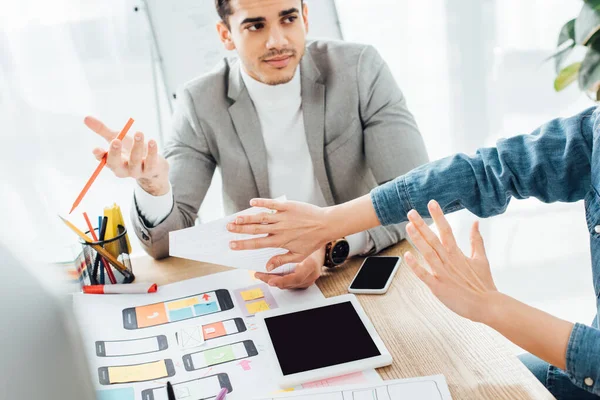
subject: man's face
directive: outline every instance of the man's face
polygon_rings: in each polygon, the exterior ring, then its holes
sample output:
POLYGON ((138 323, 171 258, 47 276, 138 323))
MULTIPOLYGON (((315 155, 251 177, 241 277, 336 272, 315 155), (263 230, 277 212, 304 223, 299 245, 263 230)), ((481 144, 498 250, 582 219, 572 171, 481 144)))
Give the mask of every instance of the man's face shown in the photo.
POLYGON ((247 73, 255 79, 266 84, 275 85, 286 83, 292 79, 299 63, 305 52, 306 36, 308 30, 307 11, 306 5, 302 6, 301 0, 231 0, 232 14, 228 19, 229 29, 222 23, 218 24, 219 35, 228 50, 237 49, 240 58, 247 73))

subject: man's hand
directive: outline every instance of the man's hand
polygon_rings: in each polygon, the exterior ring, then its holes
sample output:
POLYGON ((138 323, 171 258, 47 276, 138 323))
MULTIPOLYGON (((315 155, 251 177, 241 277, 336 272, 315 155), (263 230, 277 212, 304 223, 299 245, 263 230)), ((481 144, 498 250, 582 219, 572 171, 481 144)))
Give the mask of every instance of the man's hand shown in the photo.
MULTIPOLYGON (((98 120, 88 116, 84 121, 87 127, 105 139, 110 145, 108 152, 106 166, 111 169, 116 176, 121 178, 130 177, 134 178, 145 191, 155 196, 165 195, 169 190, 169 182, 168 178, 169 166, 165 158, 159 155, 156 141, 152 140, 146 143, 142 132, 138 132, 132 137, 127 136, 121 141, 116 139, 118 132, 111 130, 98 120)), ((101 160, 107 153, 106 149, 96 148, 93 153, 97 160, 101 160)))
POLYGON ((440 233, 439 238, 427 225, 415 210, 409 211, 408 216, 410 221, 406 229, 415 246, 421 253, 433 272, 429 273, 409 251, 405 255, 405 260, 418 277, 427 285, 436 297, 450 309, 461 316, 480 323, 490 312, 490 300, 497 297, 498 292, 493 280, 478 223, 474 223, 471 233, 471 256, 467 258, 458 247, 451 228, 437 202, 432 200, 427 207, 440 233))
POLYGON ((275 286, 281 289, 305 289, 312 285, 321 275, 325 254, 325 247, 323 247, 316 251, 303 261, 297 265, 295 270, 293 273, 283 276, 274 275, 257 272, 255 276, 259 279, 271 286, 275 286))

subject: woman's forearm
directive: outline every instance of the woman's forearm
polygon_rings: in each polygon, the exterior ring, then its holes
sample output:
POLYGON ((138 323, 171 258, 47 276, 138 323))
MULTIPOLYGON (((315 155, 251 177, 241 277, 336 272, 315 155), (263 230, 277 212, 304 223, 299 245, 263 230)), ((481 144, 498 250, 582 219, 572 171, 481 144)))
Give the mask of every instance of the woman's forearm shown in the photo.
POLYGON ((326 235, 328 240, 335 240, 355 233, 362 232, 380 225, 379 221, 372 203, 371 196, 368 194, 354 200, 335 206, 326 209, 327 230, 326 235))
POLYGON ((520 302, 512 297, 496 292, 491 295, 488 311, 482 318, 482 322, 491 327, 515 344, 551 364, 564 370, 566 369, 566 352, 573 325, 572 323, 563 320, 520 302))

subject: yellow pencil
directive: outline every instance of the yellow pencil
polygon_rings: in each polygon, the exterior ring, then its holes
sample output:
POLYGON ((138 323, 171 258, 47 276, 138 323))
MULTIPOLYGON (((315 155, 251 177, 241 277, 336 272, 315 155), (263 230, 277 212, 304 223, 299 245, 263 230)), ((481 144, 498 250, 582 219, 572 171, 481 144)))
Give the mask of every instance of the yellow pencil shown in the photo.
POLYGON ((99 245, 91 244, 93 242, 85 233, 80 230, 73 224, 69 221, 59 215, 59 218, 74 232, 83 240, 87 243, 91 245, 99 254, 109 260, 109 262, 122 272, 129 275, 129 270, 110 253, 105 249, 99 245))

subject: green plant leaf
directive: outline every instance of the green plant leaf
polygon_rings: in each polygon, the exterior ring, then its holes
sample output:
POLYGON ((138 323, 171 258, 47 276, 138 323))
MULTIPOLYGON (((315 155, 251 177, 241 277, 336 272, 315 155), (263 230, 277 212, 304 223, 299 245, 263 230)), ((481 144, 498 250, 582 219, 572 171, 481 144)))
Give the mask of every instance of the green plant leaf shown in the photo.
MULTIPOLYGON (((557 47, 559 47, 568 40, 571 39, 571 40, 575 40, 575 23, 576 19, 574 18, 566 23, 561 29, 558 40, 557 47)), ((599 1, 600 4, 600 0, 596 0, 599 1)))
POLYGON ((584 3, 595 9, 600 9, 600 0, 584 0, 584 3))
POLYGON ((597 0, 592 3, 591 1, 584 4, 575 22, 575 40, 577 44, 586 46, 591 40, 594 35, 600 31, 600 9, 594 5, 597 0))
POLYGON ((592 48, 589 48, 582 63, 579 72, 579 86, 581 90, 588 90, 592 86, 598 81, 600 80, 600 52, 599 52, 592 48))
POLYGON ((557 45, 558 51, 549 58, 555 58, 555 70, 558 75, 562 69, 562 65, 565 59, 570 55, 572 51, 575 46, 575 23, 576 19, 572 19, 565 24, 561 29, 558 40, 557 45), (571 44, 567 44, 568 41, 571 44))
POLYGON ((576 80, 582 63, 578 62, 570 65, 561 70, 554 82, 554 87, 555 91, 559 92, 567 87, 576 80))

